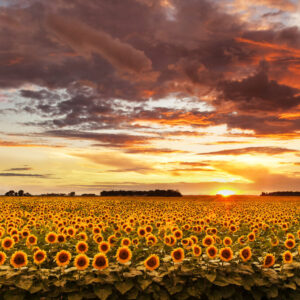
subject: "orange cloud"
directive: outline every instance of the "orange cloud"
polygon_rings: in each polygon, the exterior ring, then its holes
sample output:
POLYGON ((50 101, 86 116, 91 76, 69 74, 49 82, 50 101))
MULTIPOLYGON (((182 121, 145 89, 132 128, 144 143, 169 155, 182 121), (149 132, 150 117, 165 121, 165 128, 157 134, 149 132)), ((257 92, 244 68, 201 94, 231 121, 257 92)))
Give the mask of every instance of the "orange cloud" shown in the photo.
POLYGON ((0 147, 40 147, 61 148, 65 146, 59 145, 50 145, 34 144, 14 142, 10 141, 6 141, 0 140, 0 147))
POLYGON ((290 52, 294 54, 294 56, 300 57, 300 50, 298 49, 292 48, 285 45, 274 44, 267 42, 260 42, 247 39, 239 37, 238 37, 234 39, 238 42, 245 43, 261 47, 274 49, 275 50, 282 51, 286 51, 290 52))

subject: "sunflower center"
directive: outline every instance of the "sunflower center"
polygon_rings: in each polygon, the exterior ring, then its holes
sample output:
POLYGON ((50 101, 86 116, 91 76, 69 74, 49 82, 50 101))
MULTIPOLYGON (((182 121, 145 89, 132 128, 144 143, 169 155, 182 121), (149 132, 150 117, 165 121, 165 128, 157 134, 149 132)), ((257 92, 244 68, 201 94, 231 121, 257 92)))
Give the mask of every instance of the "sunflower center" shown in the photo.
POLYGON ((42 253, 37 253, 35 257, 37 261, 41 261, 44 257, 44 254, 42 253))
POLYGON ((98 257, 95 262, 96 265, 100 267, 105 266, 106 262, 104 257, 100 256, 102 257, 98 257))
POLYGON ((174 254, 174 258, 177 260, 181 259, 182 256, 181 255, 180 251, 175 251, 174 254))
POLYGON ((230 251, 226 250, 225 249, 222 253, 222 256, 226 259, 228 259, 230 256, 230 251))
POLYGON ((59 261, 63 263, 67 262, 68 258, 68 255, 64 253, 62 254, 60 254, 59 257, 59 261))
POLYGON ((119 254, 119 257, 124 260, 128 258, 129 256, 129 255, 128 251, 124 250, 121 250, 119 254))
POLYGON ((267 256, 265 261, 266 265, 268 265, 272 263, 272 257, 271 256, 267 256))
POLYGON ((151 257, 147 262, 147 265, 150 267, 154 267, 156 265, 157 261, 155 257, 151 257))
POLYGON ((77 262, 78 266, 82 267, 86 265, 86 259, 84 258, 80 258, 80 260, 79 258, 77 262))
POLYGON ((23 255, 19 254, 15 256, 14 261, 16 265, 20 265, 24 263, 25 263, 25 259, 23 255))

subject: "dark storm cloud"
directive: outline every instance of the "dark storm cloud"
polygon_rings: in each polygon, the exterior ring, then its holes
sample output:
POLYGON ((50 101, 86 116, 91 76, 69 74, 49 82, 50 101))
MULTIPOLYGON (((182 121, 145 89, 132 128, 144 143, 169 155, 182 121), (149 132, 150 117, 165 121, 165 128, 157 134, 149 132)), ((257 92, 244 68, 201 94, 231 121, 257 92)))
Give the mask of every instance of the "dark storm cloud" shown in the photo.
POLYGON ((260 154, 275 155, 287 153, 294 153, 299 152, 298 150, 276 147, 248 147, 244 148, 232 149, 217 151, 203 153, 199 153, 199 155, 234 155, 253 154, 260 154))
MULTIPOLYGON (((293 110, 300 102, 299 89, 289 85, 289 76, 295 76, 297 70, 294 66, 299 63, 300 35, 298 27, 270 26, 268 30, 253 30, 252 24, 240 20, 237 15, 223 12, 217 2, 201 0, 171 1, 169 7, 163 6, 160 1, 145 0, 101 1, 92 0, 84 3, 78 0, 29 1, 24 6, 20 3, 0 8, 0 88, 17 88, 27 84, 40 86, 39 92, 23 88, 20 93, 25 103, 17 109, 42 117, 42 121, 30 120, 27 125, 44 128, 46 136, 56 136, 92 140, 117 146, 125 143, 123 134, 112 138, 119 141, 107 141, 107 136, 97 137, 82 133, 83 130, 108 129, 137 129, 131 122, 144 121, 172 126, 191 125, 195 127, 225 124, 230 128, 253 129, 256 134, 294 133, 299 127, 299 120, 280 120, 277 113, 293 110), (194 111, 187 106, 181 111, 171 108, 167 111, 160 108, 134 110, 125 112, 112 103, 116 99, 147 103, 149 98, 158 99, 175 93, 180 96, 193 96, 200 103, 203 96, 214 94, 218 99, 209 103, 215 107, 215 113, 194 111), (259 64, 265 57, 269 66, 262 68, 259 64), (226 113, 236 111, 237 115, 226 113)), ((263 3, 284 10, 282 1, 267 1, 263 3)))
POLYGON ((300 100, 299 91, 288 86, 279 84, 275 80, 270 80, 265 72, 261 71, 253 76, 248 77, 240 81, 227 81, 223 83, 221 87, 223 94, 222 101, 230 101, 234 103, 236 109, 245 112, 262 112, 264 111, 269 112, 284 111, 293 108, 300 104, 300 100))

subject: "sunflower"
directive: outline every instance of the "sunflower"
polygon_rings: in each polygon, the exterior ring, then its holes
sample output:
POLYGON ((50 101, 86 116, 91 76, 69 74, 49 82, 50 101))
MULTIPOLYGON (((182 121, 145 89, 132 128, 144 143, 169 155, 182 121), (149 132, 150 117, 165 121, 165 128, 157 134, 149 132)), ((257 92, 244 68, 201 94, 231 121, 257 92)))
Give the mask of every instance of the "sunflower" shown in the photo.
POLYGON ((110 249, 110 244, 108 242, 102 241, 99 245, 98 247, 99 251, 106 254, 110 249))
POLYGON ((144 262, 144 266, 145 264, 146 269, 152 271, 158 268, 160 264, 160 261, 158 256, 154 254, 152 255, 150 255, 144 262))
POLYGON ((242 260, 245 262, 251 259, 252 255, 252 252, 250 247, 246 247, 242 249, 239 252, 239 254, 242 260))
POLYGON ((129 238, 123 238, 121 242, 121 245, 124 246, 130 246, 131 242, 129 238))
POLYGON ((1 251, 0 252, 0 266, 3 265, 7 257, 5 253, 1 251))
POLYGON ((270 254, 266 254, 265 258, 264 256, 263 267, 272 267, 274 265, 275 261, 275 257, 274 255, 269 253, 270 254))
POLYGON ((112 235, 108 237, 108 241, 111 246, 114 246, 116 242, 116 238, 115 235, 112 235))
POLYGON ((226 246, 232 245, 232 239, 229 237, 225 237, 223 240, 223 244, 226 246))
POLYGON ((70 252, 65 250, 62 250, 56 254, 56 258, 55 259, 58 266, 64 266, 68 265, 71 259, 71 254, 70 252))
POLYGON ((240 245, 244 245, 246 242, 245 236, 243 235, 238 238, 238 242, 240 245))
POLYGON ((288 233, 286 237, 287 239, 291 239, 295 240, 295 237, 292 233, 288 233))
POLYGON ((184 254, 184 250, 181 248, 177 248, 175 249, 171 252, 171 256, 174 262, 174 263, 178 263, 182 262, 185 256, 184 254))
POLYGON ((95 269, 102 270, 108 267, 108 260, 105 254, 101 253, 99 253, 94 256, 92 265, 95 269))
POLYGON ((64 234, 58 234, 57 237, 57 242, 60 243, 64 243, 66 240, 66 238, 64 234))
POLYGON ((274 237, 270 239, 270 242, 273 247, 277 246, 279 243, 279 241, 277 237, 274 237))
POLYGON ((235 225, 231 225, 229 228, 232 233, 233 231, 233 233, 237 231, 237 227, 235 225))
POLYGON ((150 234, 146 237, 147 243, 148 241, 151 245, 155 245, 157 242, 157 237, 151 234, 150 234))
POLYGON ((208 247, 214 244, 214 240, 212 236, 207 235, 202 241, 203 246, 208 247))
POLYGON ((1 245, 4 250, 10 250, 14 245, 15 244, 14 239, 10 238, 11 237, 7 237, 3 239, 1 245))
POLYGON ((181 239, 183 235, 183 234, 181 230, 177 230, 173 233, 176 238, 177 239, 181 239))
POLYGON ((128 262, 132 258, 132 254, 131 250, 127 247, 119 247, 116 254, 117 260, 120 263, 124 264, 128 262))
POLYGON ((81 232, 78 236, 81 240, 86 241, 88 240, 88 237, 86 233, 85 232, 81 232))
POLYGON ((219 255, 221 260, 225 261, 226 262, 230 261, 231 259, 232 261, 233 256, 233 252, 231 248, 230 247, 226 247, 221 249, 220 250, 219 255))
POLYGON ((76 232, 75 228, 71 226, 67 228, 67 234, 72 237, 75 236, 76 232))
POLYGON ((104 239, 102 235, 101 234, 97 234, 93 236, 93 240, 98 244, 100 244, 104 239))
POLYGON ((202 252, 202 251, 201 247, 197 245, 193 245, 192 248, 194 257, 195 256, 200 256, 202 252))
POLYGON ((132 241, 132 244, 136 246, 139 244, 139 239, 138 238, 134 238, 132 241))
POLYGON ((212 259, 216 258, 218 251, 218 249, 214 246, 210 246, 206 249, 206 253, 209 258, 212 259))
POLYGON ((283 262, 286 263, 292 263, 293 261, 293 257, 292 253, 288 250, 284 252, 282 256, 283 258, 283 262))
POLYGON ((287 249, 293 249, 295 247, 295 243, 294 239, 287 239, 284 244, 287 249))
POLYGON ((21 251, 17 251, 11 256, 10 263, 14 268, 20 268, 26 266, 28 261, 27 260, 27 254, 25 252, 21 251))
POLYGON ((88 245, 87 243, 83 241, 79 241, 76 245, 76 249, 77 253, 84 253, 88 251, 88 245))
POLYGON ((150 225, 147 225, 145 228, 146 232, 151 233, 153 229, 154 228, 150 225))
POLYGON ((196 244, 198 243, 198 237, 194 235, 193 235, 191 237, 190 235, 190 239, 194 242, 192 243, 196 244))
POLYGON ((144 237, 145 236, 147 232, 146 232, 145 228, 139 227, 137 232, 138 232, 139 237, 144 237))
POLYGON ((89 258, 84 254, 78 254, 75 258, 74 262, 74 266, 79 270, 86 270, 84 269, 88 268, 89 264, 89 258))
POLYGON ((189 239, 187 238, 183 238, 185 239, 182 239, 181 243, 184 247, 188 246, 189 242, 189 239))
POLYGON ((255 239, 255 234, 256 233, 252 232, 250 233, 249 233, 247 237, 248 239, 248 241, 253 242, 255 239))
POLYGON ((35 251, 33 256, 34 262, 34 263, 39 265, 40 264, 41 264, 46 260, 47 256, 46 252, 42 250, 39 250, 35 251))
POLYGON ((36 245, 37 243, 37 237, 34 235, 30 235, 27 237, 26 244, 31 245, 36 245))
POLYGON ((53 232, 49 232, 51 233, 48 233, 45 239, 46 242, 51 244, 56 243, 57 239, 57 234, 53 232))

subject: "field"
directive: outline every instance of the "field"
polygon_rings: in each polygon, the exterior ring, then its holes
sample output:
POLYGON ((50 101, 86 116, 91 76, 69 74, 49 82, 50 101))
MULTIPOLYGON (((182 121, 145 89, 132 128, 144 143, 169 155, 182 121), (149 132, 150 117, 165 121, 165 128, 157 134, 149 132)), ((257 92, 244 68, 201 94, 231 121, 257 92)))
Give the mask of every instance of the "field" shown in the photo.
POLYGON ((51 197, 1 197, 0 228, 1 243, 0 256, 0 299, 102 299, 296 299, 300 299, 300 197, 276 197, 232 196, 227 198, 206 196, 176 198, 146 198, 134 197, 130 198, 88 197, 57 198, 51 197))

